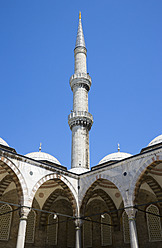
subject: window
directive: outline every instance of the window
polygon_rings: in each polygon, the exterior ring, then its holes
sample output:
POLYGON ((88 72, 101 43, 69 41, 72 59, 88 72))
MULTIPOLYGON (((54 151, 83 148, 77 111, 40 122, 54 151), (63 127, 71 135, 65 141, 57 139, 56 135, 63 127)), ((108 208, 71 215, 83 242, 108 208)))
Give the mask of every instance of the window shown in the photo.
POLYGON ((129 228, 129 222, 127 213, 124 211, 122 215, 123 225, 124 240, 124 243, 130 243, 130 239, 129 228))
POLYGON ((88 220, 84 220, 83 231, 83 232, 84 248, 91 247, 92 247, 92 223, 90 218, 85 218, 88 220))
POLYGON ((47 233, 47 243, 50 245, 57 245, 57 240, 58 224, 58 217, 56 215, 50 214, 48 218, 47 233))
POLYGON ((35 225, 36 215, 36 214, 34 210, 31 210, 28 215, 27 222, 26 237, 26 243, 34 243, 35 225))
MULTIPOLYGON (((146 215, 147 219, 147 224, 149 236, 149 241, 161 241, 162 239, 162 235, 161 226, 160 217, 153 215, 147 213, 146 215)), ((147 207, 146 211, 159 215, 159 210, 157 206, 151 204, 147 207)))
POLYGON ((111 218, 109 214, 103 214, 105 215, 101 215, 101 238, 102 246, 104 246, 111 245, 112 243, 112 232, 111 227, 112 226, 106 225, 104 224, 109 224, 111 225, 111 218))
MULTIPOLYGON (((0 215, 0 240, 7 241, 9 238, 10 229, 12 216, 12 212, 4 215, 0 215)), ((0 209, 0 214, 6 213, 7 212, 12 211, 11 205, 10 207, 8 204, 5 204, 1 206, 0 209)))
POLYGON ((69 218, 67 224, 67 246, 68 248, 75 247, 75 229, 74 220, 73 220, 69 218))

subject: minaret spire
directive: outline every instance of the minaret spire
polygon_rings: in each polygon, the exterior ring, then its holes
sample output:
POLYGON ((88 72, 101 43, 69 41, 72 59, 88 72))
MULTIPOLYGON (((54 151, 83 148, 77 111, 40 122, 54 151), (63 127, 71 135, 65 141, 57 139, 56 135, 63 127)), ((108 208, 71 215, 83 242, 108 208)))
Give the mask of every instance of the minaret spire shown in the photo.
POLYGON ((87 72, 87 64, 86 60, 87 54, 87 50, 85 46, 85 42, 83 32, 81 20, 81 13, 79 13, 79 20, 78 29, 75 47, 74 51, 75 63, 75 69, 73 74, 70 79, 70 85, 73 92, 73 110, 68 117, 68 121, 70 128, 72 131, 72 142, 71 165, 71 171, 77 173, 81 173, 86 171, 90 169, 89 154, 89 132, 93 123, 93 117, 88 111, 88 93, 90 89, 91 85, 91 78, 87 72))
POLYGON ((77 35, 76 41, 75 48, 80 47, 85 47, 86 49, 85 43, 83 31, 81 19, 81 12, 79 12, 79 21, 77 35))

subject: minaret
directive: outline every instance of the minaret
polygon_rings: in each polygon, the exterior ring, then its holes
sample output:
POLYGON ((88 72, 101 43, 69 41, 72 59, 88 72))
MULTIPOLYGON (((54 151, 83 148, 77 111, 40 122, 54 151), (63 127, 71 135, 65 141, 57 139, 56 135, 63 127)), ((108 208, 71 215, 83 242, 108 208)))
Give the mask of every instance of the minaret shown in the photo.
POLYGON ((71 164, 71 171, 77 173, 81 173, 90 170, 89 153, 89 132, 93 123, 93 119, 92 115, 88 111, 88 93, 90 89, 91 85, 91 78, 87 72, 87 65, 86 61, 87 51, 85 44, 82 26, 81 19, 81 13, 79 13, 79 22, 76 42, 74 51, 75 65, 75 73, 71 76, 70 81, 71 90, 73 91, 73 109, 68 117, 68 123, 72 132, 72 141, 71 164))

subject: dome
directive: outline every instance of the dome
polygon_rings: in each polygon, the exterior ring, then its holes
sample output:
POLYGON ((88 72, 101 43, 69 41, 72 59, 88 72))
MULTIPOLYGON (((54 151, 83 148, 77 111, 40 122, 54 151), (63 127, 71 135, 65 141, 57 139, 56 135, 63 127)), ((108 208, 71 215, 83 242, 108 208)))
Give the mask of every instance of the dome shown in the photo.
POLYGON ((5 142, 1 137, 0 140, 0 145, 6 146, 8 147, 10 146, 6 143, 8 142, 5 142))
POLYGON ((47 161, 57 164, 61 165, 59 161, 53 156, 47 153, 39 151, 40 152, 34 152, 26 154, 25 156, 31 158, 35 160, 43 161, 47 161))
POLYGON ((149 146, 155 145, 162 142, 162 135, 160 135, 158 136, 151 141, 148 145, 149 146))
POLYGON ((112 153, 106 156, 101 160, 100 160, 99 164, 101 164, 107 162, 114 161, 118 161, 129 157, 132 156, 131 154, 118 151, 119 152, 112 153))

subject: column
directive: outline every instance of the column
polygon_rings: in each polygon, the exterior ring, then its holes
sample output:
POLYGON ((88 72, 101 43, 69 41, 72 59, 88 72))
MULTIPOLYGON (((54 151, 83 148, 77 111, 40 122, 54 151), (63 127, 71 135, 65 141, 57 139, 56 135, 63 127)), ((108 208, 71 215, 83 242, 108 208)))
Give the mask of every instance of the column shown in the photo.
POLYGON ((140 247, 138 245, 138 240, 136 227, 136 223, 135 218, 136 212, 137 210, 133 208, 132 208, 125 209, 126 212, 128 216, 129 223, 130 239, 131 244, 131 248, 136 248, 140 247))
POLYGON ((76 238, 76 243, 75 248, 81 248, 81 232, 82 220, 79 219, 79 217, 75 220, 75 224, 76 238))
POLYGON ((30 209, 26 207, 22 207, 20 213, 20 218, 19 227, 17 240, 17 244, 16 248, 24 248, 25 242, 26 229, 27 221, 27 217, 30 210, 30 209))

